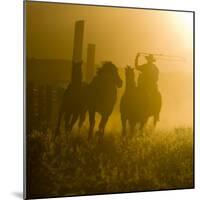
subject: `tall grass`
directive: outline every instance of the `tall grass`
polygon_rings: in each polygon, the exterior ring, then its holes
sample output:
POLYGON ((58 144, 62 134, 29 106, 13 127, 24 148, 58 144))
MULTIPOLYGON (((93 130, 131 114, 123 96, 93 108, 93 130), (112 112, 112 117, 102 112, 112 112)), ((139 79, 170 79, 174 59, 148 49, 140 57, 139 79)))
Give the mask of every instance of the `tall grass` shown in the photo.
POLYGON ((106 193, 125 192, 183 188, 193 188, 193 130, 190 128, 178 128, 168 131, 158 131, 146 130, 143 136, 139 133, 135 135, 129 140, 122 140, 119 133, 115 132, 111 132, 106 135, 102 144, 98 144, 95 138, 90 142, 87 141, 87 132, 85 131, 79 134, 73 133, 67 137, 63 132, 56 140, 52 140, 52 131, 47 131, 46 133, 34 132, 28 137, 28 191, 31 197, 64 195, 68 196, 75 195, 95 194, 106 193))

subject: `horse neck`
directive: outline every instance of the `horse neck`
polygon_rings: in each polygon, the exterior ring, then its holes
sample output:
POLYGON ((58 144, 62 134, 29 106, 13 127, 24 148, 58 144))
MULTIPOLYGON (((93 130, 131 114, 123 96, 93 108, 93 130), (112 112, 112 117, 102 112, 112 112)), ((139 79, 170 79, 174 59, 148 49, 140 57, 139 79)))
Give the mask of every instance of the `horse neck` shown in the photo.
POLYGON ((132 91, 132 90, 136 89, 136 84, 134 79, 132 80, 130 80, 126 78, 126 82, 125 89, 126 93, 128 91, 132 91))
POLYGON ((112 91, 116 90, 116 84, 113 83, 106 78, 102 76, 95 76, 91 82, 90 85, 93 85, 93 87, 98 88, 98 89, 103 91, 108 90, 114 90, 112 91))

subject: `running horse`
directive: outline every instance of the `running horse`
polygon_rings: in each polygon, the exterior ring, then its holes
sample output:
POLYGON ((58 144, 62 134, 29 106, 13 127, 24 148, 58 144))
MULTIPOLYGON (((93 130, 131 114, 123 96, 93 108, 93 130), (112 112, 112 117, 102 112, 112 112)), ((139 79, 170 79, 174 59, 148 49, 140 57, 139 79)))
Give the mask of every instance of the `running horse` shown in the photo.
POLYGON ((97 72, 93 79, 89 84, 87 88, 87 109, 89 113, 89 125, 88 140, 90 140, 93 136, 93 132, 95 125, 95 114, 98 113, 101 115, 101 119, 99 124, 98 131, 97 130, 96 134, 98 137, 99 142, 102 141, 106 125, 111 114, 113 110, 117 97, 117 88, 123 87, 122 86, 122 81, 119 75, 117 67, 112 63, 112 62, 108 61, 103 63, 102 67, 98 68, 97 72))
POLYGON ((125 69, 125 74, 126 84, 124 93, 121 98, 120 107, 121 118, 122 128, 122 136, 127 136, 126 129, 127 121, 129 124, 131 134, 133 134, 136 124, 140 124, 139 125, 140 130, 142 130, 150 117, 153 117, 154 121, 154 127, 155 127, 159 119, 159 114, 161 110, 162 104, 162 100, 161 95, 159 91, 154 92, 151 96, 146 94, 146 93, 136 86, 134 68, 129 67, 128 65, 125 69))
MULTIPOLYGON (((98 113, 101 115, 101 119, 98 130, 96 135, 98 135, 100 141, 102 140, 107 122, 113 110, 117 97, 117 88, 120 88, 122 85, 122 81, 119 76, 117 67, 111 62, 108 61, 103 63, 102 67, 98 68, 97 72, 95 76, 89 84, 84 83, 76 80, 80 80, 81 77, 72 79, 71 83, 69 85, 64 94, 62 103, 60 109, 56 131, 56 136, 60 132, 60 128, 61 120, 64 115, 65 119, 65 131, 70 133, 75 123, 79 120, 79 124, 78 125, 80 129, 85 120, 87 111, 89 114, 89 127, 88 140, 92 139, 95 122, 95 114, 98 113)), ((81 63, 77 63, 75 69, 77 68, 77 72, 72 74, 76 74, 75 78, 81 75, 77 76, 80 72, 81 63)))
POLYGON ((56 128, 56 132, 55 136, 56 136, 61 133, 60 132, 60 126, 62 118, 64 117, 65 125, 65 131, 66 133, 70 133, 78 119, 79 119, 79 128, 82 124, 84 116, 85 118, 86 108, 86 95, 87 83, 82 82, 82 72, 81 68, 82 62, 73 62, 72 65, 72 79, 64 93, 61 104, 58 116, 58 119, 56 128))

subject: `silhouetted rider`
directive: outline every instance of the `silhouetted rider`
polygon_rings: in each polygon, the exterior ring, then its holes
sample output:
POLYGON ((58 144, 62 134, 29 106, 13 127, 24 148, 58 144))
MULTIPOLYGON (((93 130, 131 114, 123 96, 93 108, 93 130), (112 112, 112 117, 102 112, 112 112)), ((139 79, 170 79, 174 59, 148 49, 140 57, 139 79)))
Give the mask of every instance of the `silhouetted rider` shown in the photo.
POLYGON ((140 65, 138 63, 139 58, 140 54, 138 53, 135 60, 135 65, 136 69, 140 71, 141 73, 139 74, 138 83, 138 87, 142 89, 142 90, 152 94, 153 92, 157 92, 158 90, 157 82, 158 82, 159 75, 159 71, 157 67, 154 63, 156 61, 152 54, 150 54, 147 56, 145 56, 147 63, 140 65))

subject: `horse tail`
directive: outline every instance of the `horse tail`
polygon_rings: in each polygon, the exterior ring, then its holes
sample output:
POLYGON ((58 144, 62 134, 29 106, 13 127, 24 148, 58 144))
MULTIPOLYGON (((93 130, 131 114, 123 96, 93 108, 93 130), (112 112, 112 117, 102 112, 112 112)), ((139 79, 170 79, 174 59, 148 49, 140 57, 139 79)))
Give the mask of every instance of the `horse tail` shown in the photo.
POLYGON ((156 126, 156 124, 159 120, 159 117, 162 105, 162 97, 160 92, 158 91, 157 97, 156 100, 156 105, 154 115, 154 126, 156 126))
POLYGON ((83 83, 82 90, 82 107, 79 117, 79 121, 78 126, 80 130, 81 128, 82 127, 84 122, 85 122, 86 116, 87 110, 88 112, 88 108, 89 92, 89 85, 87 83, 83 83))
POLYGON ((158 104, 157 108, 157 112, 159 112, 160 113, 162 105, 162 97, 160 92, 158 92, 158 100, 157 104, 158 104))

